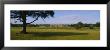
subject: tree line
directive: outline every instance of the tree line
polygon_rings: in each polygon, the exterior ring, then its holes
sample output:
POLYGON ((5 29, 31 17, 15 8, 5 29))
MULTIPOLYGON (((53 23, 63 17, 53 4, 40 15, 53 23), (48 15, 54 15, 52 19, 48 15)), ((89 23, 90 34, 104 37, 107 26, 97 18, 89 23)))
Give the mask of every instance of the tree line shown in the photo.
POLYGON ((90 24, 79 22, 76 24, 72 24, 69 26, 74 27, 77 29, 79 29, 83 27, 90 27, 88 28, 93 29, 95 27, 100 27, 100 22, 96 22, 95 24, 90 24))
MULTIPOLYGON (((29 27, 43 27, 41 26, 46 27, 76 27, 74 28, 79 29, 85 27, 90 27, 88 28, 93 29, 95 27, 100 27, 100 22, 96 22, 95 24, 90 24, 79 22, 75 24, 30 24, 26 26, 29 27)), ((22 27, 24 25, 20 24, 12 24, 11 22, 11 26, 14 27, 22 27)))

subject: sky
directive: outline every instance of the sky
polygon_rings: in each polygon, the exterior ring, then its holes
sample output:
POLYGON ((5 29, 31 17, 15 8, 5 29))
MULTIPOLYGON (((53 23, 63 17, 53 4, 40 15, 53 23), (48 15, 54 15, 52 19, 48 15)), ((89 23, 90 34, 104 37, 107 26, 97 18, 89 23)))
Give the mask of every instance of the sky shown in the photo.
MULTIPOLYGON (((36 21, 33 23, 31 24, 74 24, 78 22, 86 23, 91 24, 95 24, 96 22, 100 22, 100 10, 54 10, 55 14, 54 13, 54 17, 50 17, 45 19, 44 20, 40 18, 36 21)), ((11 19, 11 23, 16 24, 20 24, 21 23, 22 25, 22 22, 17 21, 17 23, 15 23, 16 19, 11 19)), ((27 23, 28 23, 34 20, 34 18, 28 17, 27 20, 28 18, 27 23)))

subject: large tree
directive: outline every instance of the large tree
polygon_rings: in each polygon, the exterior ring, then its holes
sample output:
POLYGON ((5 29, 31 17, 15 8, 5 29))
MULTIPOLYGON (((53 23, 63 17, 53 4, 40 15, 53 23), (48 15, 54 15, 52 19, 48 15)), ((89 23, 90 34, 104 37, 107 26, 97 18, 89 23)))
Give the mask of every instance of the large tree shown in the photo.
POLYGON ((26 33, 26 28, 27 24, 30 24, 36 21, 37 20, 39 19, 37 18, 42 18, 43 20, 48 17, 54 17, 54 11, 52 10, 12 10, 10 11, 11 15, 11 19, 14 18, 15 20, 15 18, 21 22, 23 22, 23 28, 21 32, 24 33, 26 33), (26 20, 29 20, 25 18, 30 17, 34 18, 36 19, 30 22, 26 22, 26 20))

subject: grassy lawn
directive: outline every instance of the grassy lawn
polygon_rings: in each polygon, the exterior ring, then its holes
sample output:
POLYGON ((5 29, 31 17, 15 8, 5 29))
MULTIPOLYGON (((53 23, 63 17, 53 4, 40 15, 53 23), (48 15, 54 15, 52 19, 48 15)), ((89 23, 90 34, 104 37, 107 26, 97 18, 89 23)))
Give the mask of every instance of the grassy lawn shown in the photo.
POLYGON ((90 29, 86 28, 79 29, 71 28, 67 27, 69 28, 48 28, 34 27, 27 27, 27 30, 28 34, 24 34, 19 32, 22 30, 22 27, 11 27, 11 40, 100 40, 100 35, 99 28, 90 29))

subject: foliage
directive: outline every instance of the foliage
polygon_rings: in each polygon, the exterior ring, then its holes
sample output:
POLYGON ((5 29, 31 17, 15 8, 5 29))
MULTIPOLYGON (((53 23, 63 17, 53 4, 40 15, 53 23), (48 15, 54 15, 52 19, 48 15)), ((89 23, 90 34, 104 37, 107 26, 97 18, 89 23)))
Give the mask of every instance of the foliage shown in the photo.
MULTIPOLYGON (((54 11, 53 10, 11 10, 11 18, 16 18, 17 20, 20 20, 20 22, 23 22, 23 20, 26 20, 26 19, 24 19, 25 17, 32 17, 32 18, 35 18, 36 19, 31 22, 30 23, 33 23, 34 21, 38 20, 38 18, 42 18, 42 19, 48 18, 50 15, 52 17, 54 16, 54 11)), ((29 23, 28 24, 29 24, 29 23)))
POLYGON ((83 27, 83 23, 82 22, 78 22, 75 27, 77 29, 79 29, 83 27))
POLYGON ((97 27, 100 27, 100 22, 98 22, 94 25, 97 27))
MULTIPOLYGON (((11 10, 11 18, 14 19, 12 18, 16 19, 15 18, 21 22, 23 22, 23 30, 20 32, 26 33, 26 28, 27 24, 31 24, 32 23, 36 21, 37 20, 39 19, 37 18, 42 18, 44 21, 44 19, 49 17, 49 16, 53 17, 54 15, 54 11, 52 10, 11 10), (25 21, 27 20, 29 20, 25 18, 30 17, 34 18, 36 19, 32 21, 28 23, 25 21)), ((17 22, 16 20, 15 23, 17 22)))

